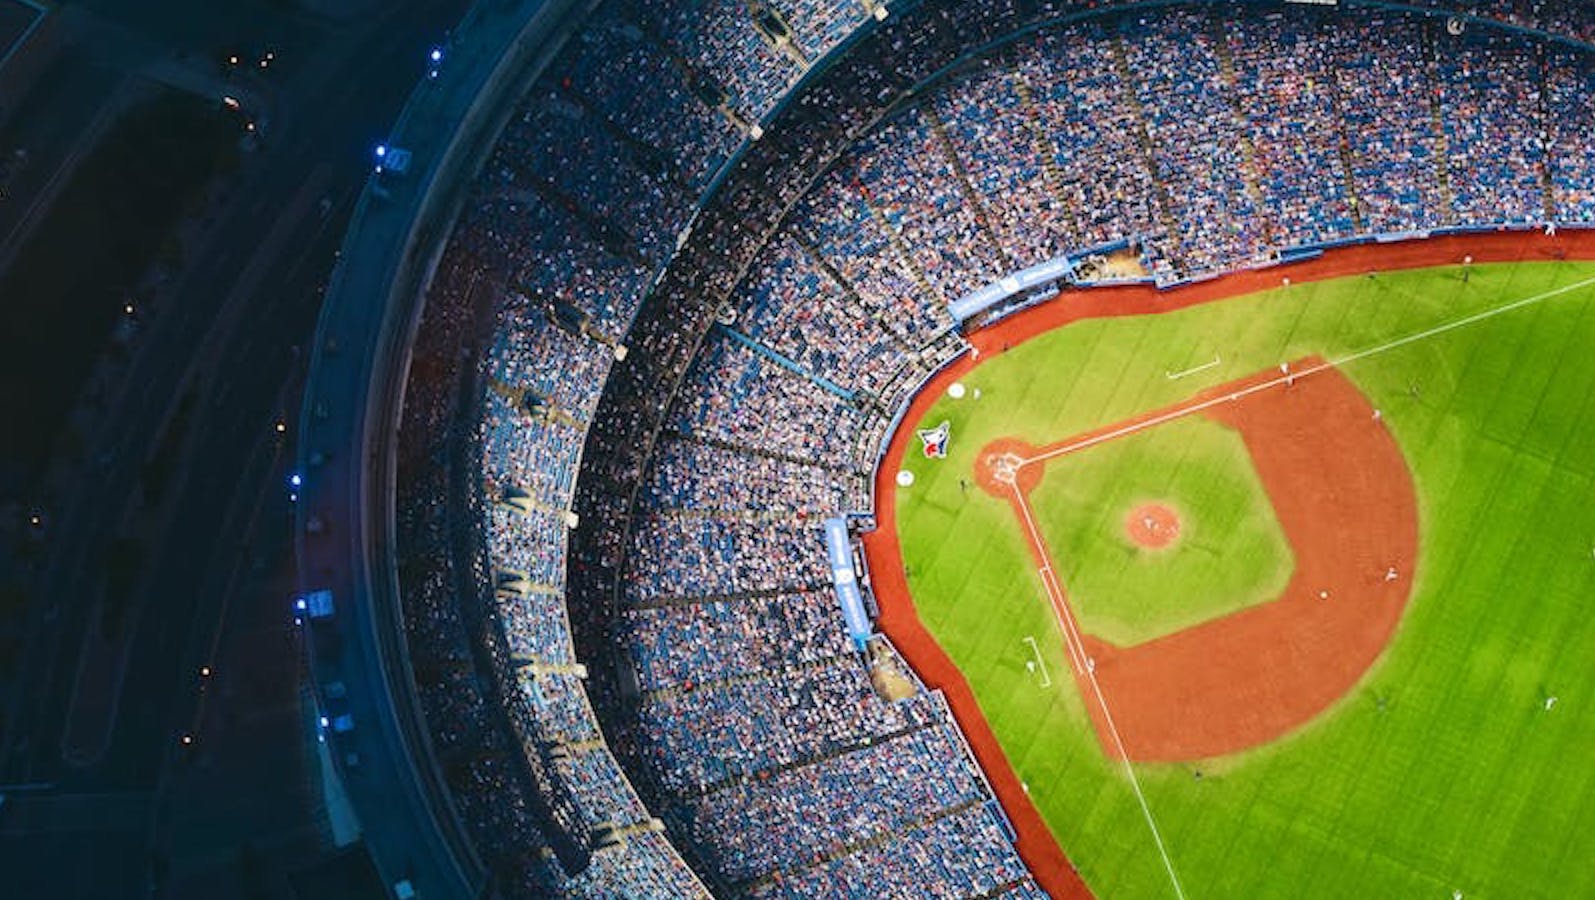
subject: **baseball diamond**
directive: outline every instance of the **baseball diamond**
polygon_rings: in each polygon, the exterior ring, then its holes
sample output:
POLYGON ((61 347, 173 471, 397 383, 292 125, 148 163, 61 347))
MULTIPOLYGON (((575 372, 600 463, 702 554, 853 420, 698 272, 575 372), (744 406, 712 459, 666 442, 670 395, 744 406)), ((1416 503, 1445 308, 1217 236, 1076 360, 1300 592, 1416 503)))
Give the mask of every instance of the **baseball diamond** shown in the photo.
POLYGON ((1490 247, 1476 247, 1465 278, 1450 247, 1413 250, 1397 263, 1384 248, 1351 249, 1284 272, 1254 273, 1160 294, 1128 288, 1098 302, 1065 296, 970 336, 972 351, 926 382, 881 465, 915 473, 911 488, 876 480, 882 528, 867 540, 884 627, 916 667, 944 689, 1020 829, 1028 860, 1064 852, 1096 896, 1419 896, 1455 881, 1484 896, 1558 896, 1583 793, 1562 763, 1590 730, 1556 716, 1559 685, 1588 684, 1581 669, 1595 638, 1577 601, 1595 578, 1584 500, 1595 471, 1595 362, 1579 350, 1595 333, 1595 265, 1511 257, 1485 266, 1490 247), (943 460, 904 456, 902 430, 947 420, 957 440, 943 460), (1507 787, 1521 812, 1510 835, 1488 827, 1507 787), (980 392, 978 404, 940 391, 953 378, 980 392), (1041 688, 1034 659, 1071 676, 1041 688), (1285 551, 1247 538, 1279 528, 1285 551), (1189 564, 1174 581, 1159 571, 1184 556, 1189 564), (1249 503, 1249 478, 1261 484, 1262 503, 1249 503), (1440 881, 1439 859, 1459 871, 1440 881))

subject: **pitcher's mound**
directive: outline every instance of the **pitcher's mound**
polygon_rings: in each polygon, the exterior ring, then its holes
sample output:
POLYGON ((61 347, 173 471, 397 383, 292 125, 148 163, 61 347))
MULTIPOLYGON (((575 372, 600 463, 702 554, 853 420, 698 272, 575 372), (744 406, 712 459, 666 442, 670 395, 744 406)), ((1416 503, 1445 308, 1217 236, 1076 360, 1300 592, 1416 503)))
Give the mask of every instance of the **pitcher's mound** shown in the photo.
POLYGON ((1178 539, 1181 529, 1181 521, 1175 510, 1166 505, 1153 503, 1138 506, 1131 511, 1125 522, 1125 531, 1128 538, 1136 547, 1147 549, 1160 549, 1170 546, 1178 539))

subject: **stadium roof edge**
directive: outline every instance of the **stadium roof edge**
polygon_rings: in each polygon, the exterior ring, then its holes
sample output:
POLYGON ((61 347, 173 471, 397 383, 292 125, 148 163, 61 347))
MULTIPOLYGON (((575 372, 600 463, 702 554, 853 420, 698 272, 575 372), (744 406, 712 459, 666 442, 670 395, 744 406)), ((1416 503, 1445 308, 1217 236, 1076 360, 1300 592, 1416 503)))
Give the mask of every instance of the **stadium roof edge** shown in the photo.
POLYGON ((586 0, 521 0, 515 3, 477 3, 452 33, 455 46, 482 42, 478 51, 458 54, 447 78, 422 81, 409 98, 389 138, 414 152, 415 166, 386 190, 374 175, 356 204, 318 321, 302 401, 297 459, 306 482, 295 510, 295 552, 299 590, 330 586, 346 599, 336 623, 341 650, 324 654, 307 629, 308 660, 315 681, 344 680, 359 728, 327 739, 351 742, 336 759, 358 751, 365 777, 345 780, 378 869, 388 884, 405 877, 428 896, 474 896, 488 877, 457 815, 420 718, 395 593, 391 472, 383 462, 391 459, 404 379, 389 377, 409 364, 407 340, 419 320, 420 294, 467 182, 512 106, 505 98, 521 84, 520 74, 543 63, 584 12, 586 0))

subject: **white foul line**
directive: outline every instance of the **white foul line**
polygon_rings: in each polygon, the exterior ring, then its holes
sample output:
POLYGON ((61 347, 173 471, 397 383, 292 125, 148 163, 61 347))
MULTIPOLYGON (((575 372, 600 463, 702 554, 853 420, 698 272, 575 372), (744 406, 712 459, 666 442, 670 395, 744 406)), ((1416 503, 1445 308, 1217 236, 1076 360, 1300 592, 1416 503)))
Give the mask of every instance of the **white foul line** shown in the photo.
POLYGON ((1041 453, 1020 462, 1019 467, 1041 462, 1159 425, 1228 402, 1284 384, 1335 367, 1376 355, 1508 312, 1594 285, 1595 277, 1587 279, 1498 307, 1477 313, 1367 349, 1279 376, 1264 382, 1195 404, 1176 408, 1146 420, 1130 424, 1041 453))
POLYGON ((1087 656, 1085 646, 1067 610, 1062 590, 1051 567, 1049 554, 1036 526, 1023 493, 1016 484, 1010 485, 1030 535, 1032 544, 1042 555, 1040 572, 1045 590, 1078 672, 1083 673, 1090 685, 1103 714, 1105 723, 1124 764, 1124 768, 1160 855, 1178 900, 1185 900, 1186 896, 1131 762, 1104 695, 1096 678, 1094 662, 1087 656))
POLYGON ((1170 380, 1177 380, 1206 370, 1217 366, 1221 364, 1221 356, 1215 355, 1214 359, 1207 363, 1185 370, 1178 372, 1165 372, 1166 377, 1170 380))
POLYGON ((1040 653, 1036 640, 1033 636, 1027 636, 1023 639, 1030 647, 1035 658, 1035 662, 1039 665, 1042 679, 1039 686, 1044 689, 1049 688, 1052 684, 1049 672, 1044 659, 1040 653))

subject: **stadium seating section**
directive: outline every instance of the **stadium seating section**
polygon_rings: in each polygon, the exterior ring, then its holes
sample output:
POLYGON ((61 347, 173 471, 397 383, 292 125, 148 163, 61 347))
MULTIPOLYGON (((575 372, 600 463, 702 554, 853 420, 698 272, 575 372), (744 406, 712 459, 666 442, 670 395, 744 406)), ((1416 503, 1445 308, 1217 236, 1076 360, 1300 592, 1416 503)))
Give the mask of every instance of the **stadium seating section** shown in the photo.
POLYGON ((701 336, 630 335, 632 321, 714 183, 804 76, 850 64, 844 42, 892 23, 863 0, 639 0, 603 3, 525 96, 476 181, 429 293, 406 410, 399 566, 413 670, 435 751, 478 852, 506 888, 581 897, 691 897, 713 888, 751 897, 1039 897, 955 723, 935 691, 890 699, 843 631, 817 526, 824 516, 868 511, 867 476, 894 405, 956 342, 947 303, 1011 271, 1120 241, 1136 250, 1148 276, 1166 283, 1267 263, 1292 247, 1430 229, 1595 223, 1595 115, 1595 21, 1578 0, 1417 0, 1419 5, 1478 16, 1456 35, 1445 18, 1363 7, 1327 11, 1192 4, 1083 15, 1068 2, 905 3, 926 45, 1013 34, 896 103, 923 71, 886 84, 877 67, 816 85, 803 102, 824 105, 849 89, 887 109, 878 122, 848 122, 857 139, 814 178, 769 183, 784 215, 747 224, 740 275, 703 285, 729 298, 701 336), (596 446, 587 439, 619 346, 680 361, 673 403, 643 446, 596 446), (601 564, 620 572, 600 640, 628 675, 622 698, 588 684, 577 658, 568 578, 601 564), (591 559, 568 553, 577 478, 638 485, 591 559), (571 877, 548 850, 550 826, 595 840, 590 866, 571 877))

